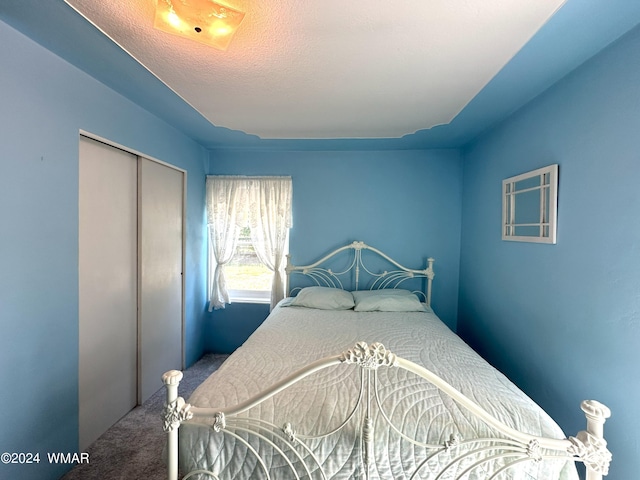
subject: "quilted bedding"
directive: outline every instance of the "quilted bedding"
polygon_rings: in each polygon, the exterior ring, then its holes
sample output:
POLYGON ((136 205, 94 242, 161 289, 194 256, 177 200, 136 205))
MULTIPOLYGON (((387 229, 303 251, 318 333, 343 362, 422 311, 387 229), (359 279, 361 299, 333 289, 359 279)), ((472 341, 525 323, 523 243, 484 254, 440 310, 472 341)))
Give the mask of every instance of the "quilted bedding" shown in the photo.
MULTIPOLYGON (((334 311, 278 306, 249 339, 208 379, 188 399, 193 406, 219 408, 240 403, 300 368, 318 359, 343 352, 361 341, 369 343, 380 342, 398 356, 422 365, 435 373, 508 425, 530 434, 563 439, 564 434, 548 415, 504 376, 481 358, 431 312, 378 312, 334 311)), ((381 402, 392 420, 404 433, 427 442, 442 445, 455 433, 463 438, 493 436, 484 425, 433 386, 409 373, 395 368, 378 369, 381 402)), ((251 417, 258 416, 277 425, 292 423, 298 433, 329 430, 338 426, 353 409, 359 388, 359 378, 354 365, 341 365, 308 378, 251 410, 251 417), (345 367, 355 373, 345 378, 345 367)), ((212 470, 222 479, 264 478, 254 457, 233 438, 205 426, 187 422, 180 429, 180 468, 182 472, 198 469, 212 470)), ((371 479, 408 479, 426 455, 421 449, 413 447, 389 429, 374 408, 375 442, 375 463, 370 470, 371 479)), ((333 479, 363 478, 360 446, 355 428, 343 428, 337 435, 309 443, 328 476, 333 479)), ((500 477, 515 480, 573 480, 578 478, 573 462, 557 461, 547 462, 528 462, 500 477)), ((292 478, 291 472, 279 467, 282 462, 278 457, 267 453, 264 460, 272 471, 272 478, 292 478)), ((435 478, 435 472, 444 465, 431 462, 415 478, 435 478)), ((471 480, 486 478, 481 467, 463 478, 471 480)), ((266 447, 253 439, 251 444, 263 454, 266 447)), ((459 470, 450 472, 443 479, 458 478, 459 470)))

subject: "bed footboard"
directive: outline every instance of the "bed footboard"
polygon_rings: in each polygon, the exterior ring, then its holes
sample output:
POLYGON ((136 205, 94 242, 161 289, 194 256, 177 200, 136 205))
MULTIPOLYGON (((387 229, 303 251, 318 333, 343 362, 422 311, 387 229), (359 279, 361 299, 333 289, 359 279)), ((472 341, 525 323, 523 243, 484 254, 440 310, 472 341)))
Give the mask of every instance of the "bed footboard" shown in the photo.
MULTIPOLYGON (((430 462, 440 462, 442 469, 434 478, 448 478, 450 471, 455 471, 455 478, 465 478, 479 468, 489 472, 488 478, 501 478, 501 474, 525 462, 567 461, 582 462, 586 466, 587 480, 601 480, 608 472, 611 456, 604 439, 603 426, 610 413, 609 409, 598 401, 586 400, 580 405, 587 418, 586 430, 565 439, 558 439, 535 436, 513 429, 496 418, 432 372, 415 363, 398 357, 379 343, 369 344, 360 342, 352 348, 337 355, 319 360, 299 370, 262 393, 234 406, 222 408, 201 408, 187 404, 178 394, 178 386, 183 374, 178 371, 168 371, 163 377, 167 395, 163 416, 163 427, 168 436, 167 454, 168 480, 178 480, 178 431, 181 424, 192 419, 205 418, 214 419, 209 425, 215 432, 224 432, 245 445, 256 459, 266 478, 270 478, 267 464, 257 451, 245 439, 245 435, 254 435, 269 445, 291 470, 292 475, 286 478, 329 478, 324 472, 321 463, 306 444, 307 440, 326 437, 337 432, 353 421, 357 424, 358 449, 364 478, 368 478, 375 459, 375 433, 372 419, 372 409, 377 408, 392 430, 412 444, 428 451, 426 459, 416 470, 411 478, 423 478, 419 472, 430 462), (395 426, 383 408, 378 393, 377 371, 383 368, 398 368, 411 372, 429 382, 497 433, 487 438, 461 438, 453 435, 441 445, 429 444, 408 436, 395 426), (314 436, 297 434, 295 425, 287 423, 279 427, 263 420, 238 416, 316 372, 340 364, 358 365, 360 378, 360 392, 353 411, 337 429, 314 436)), ((198 470, 186 474, 185 479, 200 473, 219 480, 218 473, 198 470)))

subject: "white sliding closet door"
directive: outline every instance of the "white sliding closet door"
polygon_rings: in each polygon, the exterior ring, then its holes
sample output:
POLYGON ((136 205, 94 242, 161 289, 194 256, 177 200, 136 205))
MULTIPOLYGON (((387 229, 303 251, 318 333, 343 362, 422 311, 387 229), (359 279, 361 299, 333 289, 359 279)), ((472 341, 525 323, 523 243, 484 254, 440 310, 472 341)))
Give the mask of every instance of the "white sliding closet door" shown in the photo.
POLYGON ((81 136, 80 143, 79 183, 79 447, 81 452, 136 405, 137 397, 137 313, 137 193, 136 156, 81 136))
POLYGON ((135 406, 143 402, 162 387, 161 376, 166 370, 183 368, 183 227, 185 172, 85 137, 80 136, 79 187, 79 445, 82 451, 135 406))
POLYGON ((143 402, 162 387, 161 377, 164 372, 173 369, 182 370, 182 317, 183 219, 184 173, 156 162, 141 158, 139 163, 140 231, 139 241, 140 255, 140 312, 139 316, 140 328, 139 350, 140 360, 140 383, 139 402, 143 402))

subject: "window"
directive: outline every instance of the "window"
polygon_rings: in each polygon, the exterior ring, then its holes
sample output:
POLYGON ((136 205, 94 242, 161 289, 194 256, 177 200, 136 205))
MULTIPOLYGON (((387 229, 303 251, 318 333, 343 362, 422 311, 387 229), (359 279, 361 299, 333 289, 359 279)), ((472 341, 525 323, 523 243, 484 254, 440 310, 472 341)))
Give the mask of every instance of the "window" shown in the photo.
POLYGON ((209 310, 221 308, 232 301, 259 302, 268 302, 273 306, 284 297, 284 266, 288 245, 288 231, 291 226, 291 210, 292 188, 291 177, 263 177, 207 176, 207 217, 209 233, 209 310))
POLYGON ((230 301, 264 303, 269 303, 273 273, 266 265, 261 262, 256 252, 251 239, 251 230, 248 225, 240 230, 234 255, 225 267, 225 278, 230 301))

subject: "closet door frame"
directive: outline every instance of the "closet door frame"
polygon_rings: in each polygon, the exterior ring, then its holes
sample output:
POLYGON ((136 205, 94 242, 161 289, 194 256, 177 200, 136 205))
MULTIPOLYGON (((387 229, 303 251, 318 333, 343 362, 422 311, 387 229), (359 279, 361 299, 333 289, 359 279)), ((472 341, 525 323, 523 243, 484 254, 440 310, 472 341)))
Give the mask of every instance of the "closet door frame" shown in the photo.
MULTIPOLYGON (((185 356, 185 279, 186 253, 186 207, 187 185, 187 171, 169 163, 159 160, 148 155, 99 136, 81 129, 80 128, 79 135, 105 144, 131 154, 162 165, 182 173, 183 177, 182 220, 182 244, 181 261, 182 265, 181 286, 181 337, 180 341, 181 349, 181 369, 184 370, 186 365, 185 356)), ((138 385, 137 390, 138 402, 140 399, 141 394, 140 381, 140 358, 138 358, 138 385)), ((138 253, 137 264, 137 277, 139 282, 141 274, 141 259, 138 253)), ((139 330, 141 321, 139 308, 137 314, 137 324, 139 330)), ((138 288, 138 298, 140 293, 138 288)), ((140 355, 139 348, 138 355, 140 355)))

